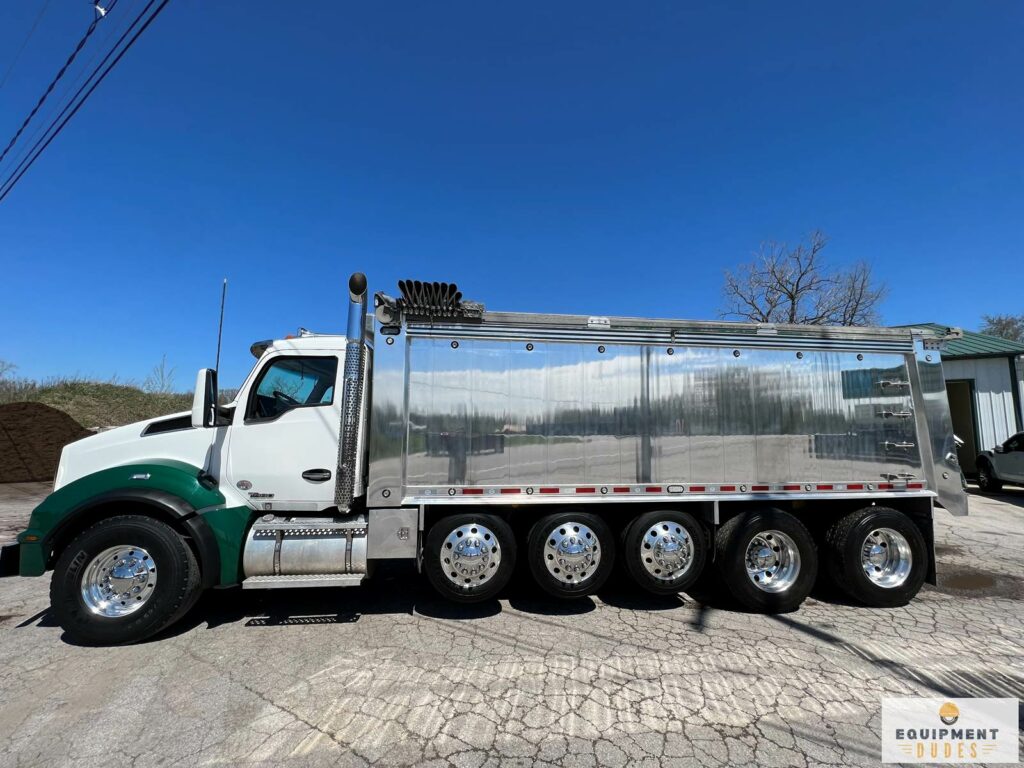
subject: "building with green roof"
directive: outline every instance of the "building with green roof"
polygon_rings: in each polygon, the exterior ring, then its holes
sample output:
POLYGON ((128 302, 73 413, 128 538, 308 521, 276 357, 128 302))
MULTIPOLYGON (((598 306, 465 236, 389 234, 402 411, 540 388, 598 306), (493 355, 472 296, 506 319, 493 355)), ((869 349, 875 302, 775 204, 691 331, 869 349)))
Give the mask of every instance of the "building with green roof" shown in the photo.
MULTIPOLYGON (((964 330, 963 337, 948 342, 942 353, 943 367, 954 431, 965 443, 958 454, 965 474, 971 475, 976 472, 976 457, 978 452, 1002 442, 1015 433, 1024 430, 1024 343, 964 330)), ((922 323, 904 327, 922 328, 943 332, 949 326, 933 323, 922 323)))

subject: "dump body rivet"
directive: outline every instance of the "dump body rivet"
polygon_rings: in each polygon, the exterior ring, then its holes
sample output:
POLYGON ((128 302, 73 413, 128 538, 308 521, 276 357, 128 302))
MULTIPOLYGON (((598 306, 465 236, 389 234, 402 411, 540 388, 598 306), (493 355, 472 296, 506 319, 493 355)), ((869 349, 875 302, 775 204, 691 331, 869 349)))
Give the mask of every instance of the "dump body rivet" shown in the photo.
POLYGON ((452 341, 451 344, 451 348, 456 350, 459 346, 459 342, 457 341, 452 341))
POLYGON ((733 350, 733 356, 737 358, 740 357, 741 354, 739 350, 737 349, 738 350, 733 350))
POLYGON ((391 337, 387 337, 386 340, 386 344, 389 345, 393 345, 395 340, 391 337))
POLYGON ((385 498, 389 498, 391 494, 391 491, 385 488, 382 492, 382 496, 385 498))
POLYGON ((796 354, 797 359, 803 359, 804 355, 804 353, 798 351, 796 354))
POLYGON ((858 354, 857 356, 857 360, 859 361, 863 361, 864 357, 863 354, 858 354))
POLYGON ((667 354, 669 355, 673 355, 674 353, 674 349, 670 347, 667 350, 667 354))
POLYGON ((598 352, 600 353, 604 353, 606 350, 604 345, 599 345, 598 348, 598 352))
POLYGON ((533 343, 527 343, 525 347, 527 351, 533 351, 534 347, 533 343))

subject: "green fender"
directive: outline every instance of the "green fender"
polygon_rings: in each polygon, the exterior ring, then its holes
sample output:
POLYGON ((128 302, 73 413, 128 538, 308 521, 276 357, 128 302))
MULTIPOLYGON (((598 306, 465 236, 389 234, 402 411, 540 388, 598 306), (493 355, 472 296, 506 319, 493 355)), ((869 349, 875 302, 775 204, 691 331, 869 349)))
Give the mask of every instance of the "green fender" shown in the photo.
POLYGON ((22 576, 39 576, 46 571, 56 540, 70 529, 92 519, 98 519, 97 508, 112 502, 127 503, 135 502, 160 509, 186 529, 198 548, 203 574, 203 583, 207 586, 236 584, 241 580, 241 554, 244 535, 256 512, 246 506, 229 507, 212 478, 197 467, 180 461, 158 459, 106 469, 87 475, 50 494, 31 514, 28 528, 18 535, 20 555, 19 571, 22 576))

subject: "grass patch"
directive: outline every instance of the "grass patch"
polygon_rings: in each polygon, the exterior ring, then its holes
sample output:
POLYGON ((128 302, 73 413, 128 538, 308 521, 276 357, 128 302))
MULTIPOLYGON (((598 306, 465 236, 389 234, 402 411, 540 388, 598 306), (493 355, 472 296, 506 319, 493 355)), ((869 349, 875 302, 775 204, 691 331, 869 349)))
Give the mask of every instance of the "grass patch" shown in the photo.
POLYGON ((0 378, 0 404, 20 402, 39 402, 65 412, 86 428, 118 426, 177 412, 191 409, 192 395, 186 393, 148 392, 130 383, 102 382, 76 378, 60 378, 39 382, 22 379, 0 378))

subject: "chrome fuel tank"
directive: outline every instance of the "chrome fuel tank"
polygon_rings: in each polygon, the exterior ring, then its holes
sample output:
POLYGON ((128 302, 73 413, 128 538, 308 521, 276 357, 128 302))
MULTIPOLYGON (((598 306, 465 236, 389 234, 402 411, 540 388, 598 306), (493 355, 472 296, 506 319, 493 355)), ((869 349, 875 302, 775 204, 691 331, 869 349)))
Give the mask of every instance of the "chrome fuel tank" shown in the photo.
POLYGON ((351 520, 341 520, 326 518, 286 518, 267 515, 254 523, 247 536, 243 554, 243 568, 245 576, 367 573, 367 525, 365 517, 361 516, 351 520))

